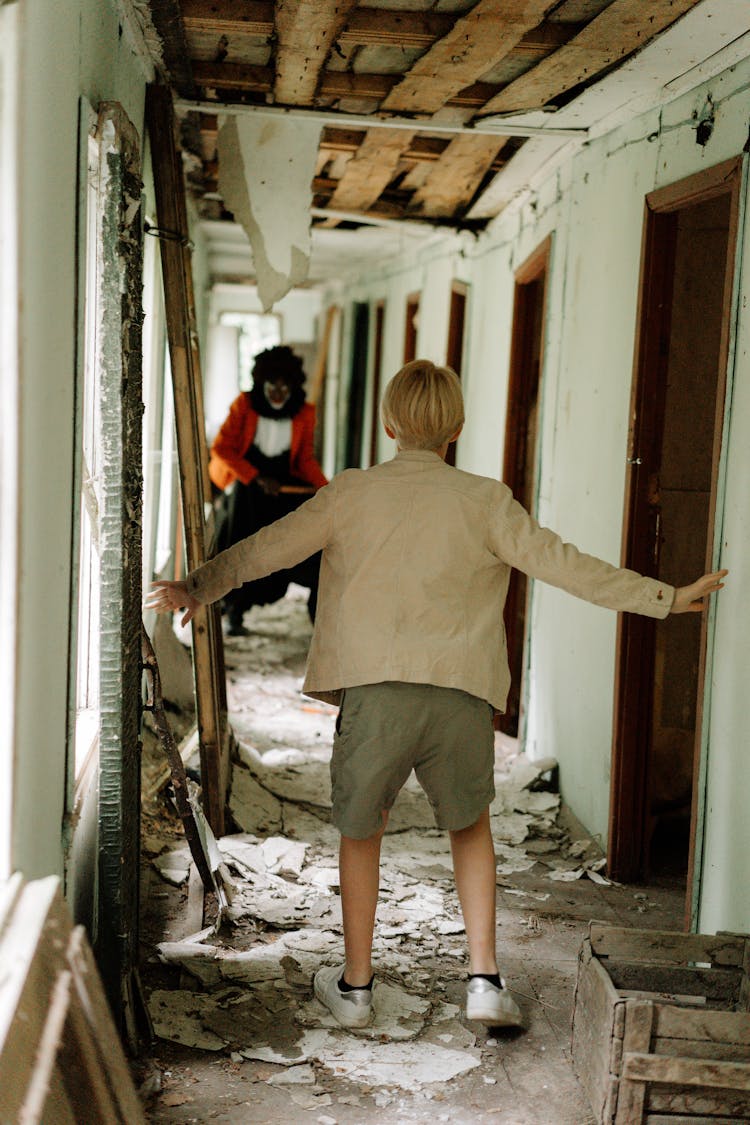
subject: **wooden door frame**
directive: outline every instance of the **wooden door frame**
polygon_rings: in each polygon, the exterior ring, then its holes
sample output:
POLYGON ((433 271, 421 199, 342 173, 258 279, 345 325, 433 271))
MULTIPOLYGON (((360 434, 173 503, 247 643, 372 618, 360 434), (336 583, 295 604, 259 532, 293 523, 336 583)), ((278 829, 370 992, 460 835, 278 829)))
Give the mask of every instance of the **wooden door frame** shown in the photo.
MULTIPOLYGON (((521 289, 544 276, 545 280, 541 311, 542 337, 540 343, 539 372, 537 396, 540 392, 545 350, 545 327, 547 310, 549 266, 552 247, 551 233, 524 261, 514 272, 514 290, 511 323, 511 341, 502 470, 502 480, 513 489, 516 478, 516 470, 521 452, 521 428, 520 423, 526 404, 524 396, 520 393, 526 368, 527 338, 524 328, 519 319, 519 293, 521 289)), ((514 618, 516 612, 515 597, 519 591, 511 578, 506 605, 506 621, 514 618)), ((518 738, 522 738, 522 717, 524 713, 524 676, 519 687, 519 715, 518 738)), ((525 668, 528 636, 524 636, 522 664, 525 668)), ((506 637, 509 657, 512 657, 510 638, 506 637)), ((528 583, 526 590, 527 604, 530 587, 528 583)), ((504 729, 501 718, 499 722, 500 729, 504 729)))
POLYGON ((374 303, 373 332, 373 358, 371 404, 372 410, 370 423, 369 462, 371 466, 377 464, 378 448, 378 441, 380 430, 380 414, 379 410, 382 376, 383 343, 385 320, 385 299, 379 299, 374 303))
MULTIPOLYGON (((653 409, 654 390, 659 386, 668 359, 661 345, 672 309, 664 313, 663 302, 671 300, 678 211, 727 193, 731 197, 714 425, 712 471, 705 570, 713 570, 718 484, 725 411, 730 329, 734 312, 733 291, 742 176, 742 157, 736 157, 646 195, 645 203, 628 442, 621 565, 652 575, 656 560, 638 556, 637 523, 644 524, 650 465, 661 455, 664 397, 660 396, 661 408, 653 409)), ((641 877, 645 863, 648 742, 641 735, 652 709, 654 620, 633 614, 618 615, 608 846, 608 871, 616 879, 629 883, 641 877)), ((702 621, 688 874, 688 910, 690 914, 702 832, 701 772, 704 755, 704 705, 709 613, 704 612, 702 621)), ((641 543, 640 555, 648 554, 647 543, 641 543)))
POLYGON ((422 291, 415 291, 407 294, 405 305, 405 323, 403 349, 403 363, 406 364, 416 358, 416 347, 418 340, 418 328, 413 325, 414 316, 420 312, 422 291))

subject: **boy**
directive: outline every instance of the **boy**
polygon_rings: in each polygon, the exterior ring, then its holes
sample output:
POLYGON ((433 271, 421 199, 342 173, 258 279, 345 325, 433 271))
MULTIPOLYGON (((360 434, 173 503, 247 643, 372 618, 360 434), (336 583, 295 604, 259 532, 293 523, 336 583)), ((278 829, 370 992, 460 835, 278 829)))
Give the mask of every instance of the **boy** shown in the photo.
POLYGON ((439 827, 448 830, 470 957, 466 1018, 494 1025, 519 1025, 522 1016, 498 974, 495 945, 495 858, 489 820, 494 764, 493 709, 503 710, 510 681, 502 614, 512 565, 600 606, 662 618, 670 612, 701 611, 704 597, 722 587, 723 570, 678 589, 587 556, 535 522, 500 482, 462 472, 444 463, 448 445, 458 437, 465 419, 460 384, 452 370, 419 359, 402 367, 386 388, 380 413, 386 430, 399 447, 395 459, 367 470, 345 470, 299 509, 194 570, 184 582, 155 582, 149 608, 165 612, 185 606, 184 625, 200 605, 214 601, 244 582, 290 566, 322 549, 319 602, 304 688, 305 693, 340 705, 331 765, 334 823, 340 831, 340 880, 346 964, 319 969, 314 978, 315 993, 344 1027, 365 1027, 372 1011, 371 949, 378 892, 380 845, 390 806, 413 768, 428 797, 439 827))

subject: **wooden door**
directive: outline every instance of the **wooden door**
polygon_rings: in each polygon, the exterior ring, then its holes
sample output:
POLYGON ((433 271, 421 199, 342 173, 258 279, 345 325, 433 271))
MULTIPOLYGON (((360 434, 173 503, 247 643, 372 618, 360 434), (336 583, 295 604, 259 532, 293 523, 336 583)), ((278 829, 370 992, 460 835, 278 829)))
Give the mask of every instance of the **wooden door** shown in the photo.
MULTIPOLYGON (((446 363, 461 379, 464 351, 466 308, 468 289, 467 284, 455 281, 451 285, 449 312, 449 327, 446 354, 446 363)), ((455 467, 457 442, 450 443, 446 456, 446 463, 455 467)))
POLYGON ((416 351, 420 302, 420 293, 414 293, 407 296, 403 360, 404 365, 410 362, 416 358, 416 351))
POLYGON ((385 313, 385 303, 382 299, 375 304, 373 355, 372 406, 369 451, 369 465, 377 464, 378 452, 378 439, 380 431, 380 406, 382 371, 382 359, 385 313))
MULTIPOLYGON (((713 568, 716 497, 722 431, 741 166, 735 159, 647 196, 638 331, 632 401, 622 565, 680 585, 713 568)), ((670 617, 661 623, 635 615, 621 615, 618 626, 616 688, 609 843, 609 872, 617 879, 629 881, 660 875, 681 879, 691 887, 697 832, 707 620, 705 614, 670 617)))
MULTIPOLYGON (((539 381, 543 354, 546 288, 550 243, 548 238, 516 272, 502 480, 511 488, 516 499, 530 512, 535 508, 539 381)), ((528 595, 528 581, 524 573, 513 570, 504 614, 511 678, 511 685, 506 710, 498 722, 499 729, 514 737, 518 735, 522 717, 524 668, 527 637, 526 623, 528 595)))

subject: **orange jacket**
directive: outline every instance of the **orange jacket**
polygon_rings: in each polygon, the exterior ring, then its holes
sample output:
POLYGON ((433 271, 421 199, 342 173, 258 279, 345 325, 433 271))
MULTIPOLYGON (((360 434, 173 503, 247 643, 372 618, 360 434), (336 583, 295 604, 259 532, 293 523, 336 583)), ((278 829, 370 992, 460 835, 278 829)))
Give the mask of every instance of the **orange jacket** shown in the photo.
MULTIPOLYGON (((222 490, 237 478, 247 485, 258 475, 258 471, 243 457, 254 441, 259 414, 252 408, 247 394, 242 393, 233 401, 228 415, 211 447, 209 467, 209 475, 214 484, 222 490)), ((328 483, 313 453, 313 439, 315 423, 315 406, 306 402, 292 420, 290 463, 291 472, 294 476, 319 488, 328 483)))

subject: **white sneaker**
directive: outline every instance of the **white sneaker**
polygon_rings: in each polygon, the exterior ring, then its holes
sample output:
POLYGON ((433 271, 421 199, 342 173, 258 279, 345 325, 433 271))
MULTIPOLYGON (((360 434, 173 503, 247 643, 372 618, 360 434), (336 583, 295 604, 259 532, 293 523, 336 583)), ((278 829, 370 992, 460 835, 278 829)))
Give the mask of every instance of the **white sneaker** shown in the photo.
POLYGON ((343 975, 343 966, 324 966, 315 973, 313 984, 316 997, 331 1013, 340 1025, 351 1028, 361 1028, 367 1026, 372 1016, 372 989, 359 988, 343 993, 337 984, 343 975))
POLYGON ((522 1013, 507 990, 503 980, 500 988, 482 977, 471 977, 467 986, 466 1019, 494 1026, 523 1026, 522 1013))

